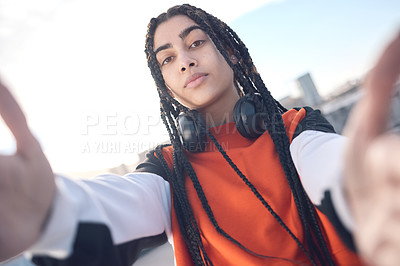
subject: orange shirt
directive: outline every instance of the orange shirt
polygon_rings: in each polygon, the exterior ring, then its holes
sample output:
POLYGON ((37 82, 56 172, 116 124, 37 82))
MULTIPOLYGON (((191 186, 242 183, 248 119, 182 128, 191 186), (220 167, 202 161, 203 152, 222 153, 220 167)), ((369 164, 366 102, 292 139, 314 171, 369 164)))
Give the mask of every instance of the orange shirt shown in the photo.
MULTIPOLYGON (((190 179, 186 178, 186 188, 190 203, 202 236, 202 241, 206 251, 214 265, 294 265, 287 259, 310 266, 310 261, 290 236, 256 197, 229 165, 211 142, 204 153, 186 153, 195 171, 216 219, 221 228, 251 251, 266 256, 278 257, 283 259, 260 258, 245 251, 217 232, 204 210, 190 179)), ((265 133, 254 141, 242 137, 238 132, 233 122, 211 129, 213 134, 236 165, 250 181, 299 240, 304 243, 304 233, 294 200, 289 186, 270 135, 265 133)), ((326 216, 317 210, 326 233, 328 246, 333 258, 338 265, 360 265, 358 257, 351 251, 347 249, 336 233, 334 228, 326 216)), ((172 211, 172 226, 174 241, 175 256, 177 265, 194 265, 181 234, 174 209, 172 211)), ((290 141, 298 124, 306 114, 305 109, 299 111, 291 110, 282 115, 290 141)), ((164 156, 170 166, 172 165, 172 146, 163 149, 164 156)))

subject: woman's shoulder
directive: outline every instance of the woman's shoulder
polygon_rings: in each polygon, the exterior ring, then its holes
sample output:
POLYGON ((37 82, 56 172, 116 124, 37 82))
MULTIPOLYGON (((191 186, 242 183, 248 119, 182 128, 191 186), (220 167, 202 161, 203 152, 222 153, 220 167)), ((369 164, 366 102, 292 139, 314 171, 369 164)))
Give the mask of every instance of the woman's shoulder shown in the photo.
POLYGON ((168 180, 166 170, 163 164, 164 162, 168 165, 169 169, 172 169, 173 161, 173 147, 169 143, 165 145, 160 145, 155 148, 150 150, 146 153, 145 158, 142 162, 137 165, 135 172, 140 172, 153 173, 158 175, 164 178, 164 180, 168 180))
POLYGON ((327 133, 336 133, 335 130, 331 124, 323 115, 320 110, 307 106, 299 108, 294 108, 289 110, 282 115, 283 121, 286 127, 287 133, 291 140, 295 138, 303 132, 308 130, 312 130, 327 133))

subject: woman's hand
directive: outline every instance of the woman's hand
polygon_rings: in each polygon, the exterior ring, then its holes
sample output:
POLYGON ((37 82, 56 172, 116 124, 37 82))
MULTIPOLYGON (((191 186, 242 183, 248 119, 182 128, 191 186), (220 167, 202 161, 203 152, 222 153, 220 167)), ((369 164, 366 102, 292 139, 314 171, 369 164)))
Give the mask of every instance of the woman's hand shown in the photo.
POLYGON ((54 176, 51 168, 38 142, 32 134, 28 127, 25 117, 21 109, 7 88, 0 82, 0 113, 15 138, 17 148, 15 154, 10 156, 0 155, 0 261, 7 259, 25 250, 37 240, 46 220, 47 215, 49 214, 55 190, 54 176))
POLYGON ((386 48, 375 66, 369 74, 364 84, 365 94, 351 114, 344 133, 349 137, 349 144, 346 155, 345 180, 345 189, 355 221, 354 233, 356 244, 363 259, 370 265, 400 265, 400 136, 386 132, 386 128, 391 100, 394 95, 394 87, 400 75, 400 33, 386 48))

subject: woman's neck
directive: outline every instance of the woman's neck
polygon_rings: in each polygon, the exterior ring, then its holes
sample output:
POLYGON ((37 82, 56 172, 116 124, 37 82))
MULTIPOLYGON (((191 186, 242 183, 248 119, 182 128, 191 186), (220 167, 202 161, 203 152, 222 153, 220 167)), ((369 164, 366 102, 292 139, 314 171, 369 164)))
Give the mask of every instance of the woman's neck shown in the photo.
POLYGON ((224 124, 228 123, 233 122, 233 110, 236 103, 240 96, 236 93, 235 94, 224 97, 223 100, 208 107, 207 109, 199 110, 202 115, 202 117, 206 124, 207 128, 215 127, 224 124))

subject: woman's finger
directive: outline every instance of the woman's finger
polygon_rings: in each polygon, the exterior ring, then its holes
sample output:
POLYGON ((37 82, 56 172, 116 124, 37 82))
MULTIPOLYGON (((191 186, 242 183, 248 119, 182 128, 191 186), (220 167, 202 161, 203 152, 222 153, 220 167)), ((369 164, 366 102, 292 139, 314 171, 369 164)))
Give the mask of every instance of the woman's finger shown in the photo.
MULTIPOLYGON (((385 49, 377 61, 376 65, 370 72, 364 84, 364 94, 362 98, 357 104, 351 113, 347 122, 344 134, 349 137, 349 142, 347 154, 349 159, 353 160, 353 166, 354 170, 358 171, 360 166, 359 164, 368 145, 380 134, 386 130, 387 121, 392 97, 396 83, 400 74, 400 35, 393 39, 385 49)), ((348 173, 353 175, 354 173, 348 173)))
POLYGON ((10 92, 6 87, 0 80, 0 114, 14 136, 17 144, 17 148, 19 152, 23 152, 29 150, 31 146, 36 146, 37 143, 35 139, 29 129, 27 123, 25 116, 22 110, 15 99, 10 92))
POLYGON ((363 111, 365 115, 364 119, 369 125, 362 130, 368 130, 363 133, 369 139, 375 137, 386 130, 386 125, 390 108, 391 100, 394 94, 394 89, 397 81, 400 75, 400 34, 398 34, 396 38, 391 41, 379 58, 375 66, 371 71, 366 80, 365 85, 365 96, 360 104, 363 104, 363 111))

